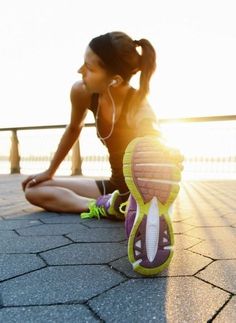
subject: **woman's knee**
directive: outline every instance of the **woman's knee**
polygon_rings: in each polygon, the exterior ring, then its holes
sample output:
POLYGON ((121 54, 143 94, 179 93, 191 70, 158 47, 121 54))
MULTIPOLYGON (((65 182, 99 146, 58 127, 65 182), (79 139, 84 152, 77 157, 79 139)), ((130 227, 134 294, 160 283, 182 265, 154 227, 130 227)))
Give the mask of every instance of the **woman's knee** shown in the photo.
POLYGON ((39 191, 35 188, 26 188, 25 193, 25 197, 29 203, 30 202, 32 204, 39 206, 41 205, 42 201, 42 197, 39 191))
POLYGON ((27 200, 28 201, 32 203, 33 198, 34 194, 32 194, 32 189, 28 188, 26 188, 25 191, 25 197, 27 200))

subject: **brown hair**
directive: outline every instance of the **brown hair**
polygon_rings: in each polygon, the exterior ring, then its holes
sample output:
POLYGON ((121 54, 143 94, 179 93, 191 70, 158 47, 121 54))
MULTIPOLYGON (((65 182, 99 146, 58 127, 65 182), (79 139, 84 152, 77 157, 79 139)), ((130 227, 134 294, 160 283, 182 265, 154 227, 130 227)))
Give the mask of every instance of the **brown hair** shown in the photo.
POLYGON ((139 87, 133 96, 129 104, 128 109, 128 121, 132 120, 137 110, 145 99, 149 91, 149 85, 151 77, 154 72, 156 68, 156 53, 154 48, 150 42, 147 39, 133 40, 126 34, 122 32, 111 32, 110 35, 112 44, 116 50, 117 55, 124 63, 127 67, 127 75, 124 81, 129 81, 131 77, 139 71, 140 71, 139 87), (140 46, 141 48, 141 52, 140 55, 136 48, 140 46))

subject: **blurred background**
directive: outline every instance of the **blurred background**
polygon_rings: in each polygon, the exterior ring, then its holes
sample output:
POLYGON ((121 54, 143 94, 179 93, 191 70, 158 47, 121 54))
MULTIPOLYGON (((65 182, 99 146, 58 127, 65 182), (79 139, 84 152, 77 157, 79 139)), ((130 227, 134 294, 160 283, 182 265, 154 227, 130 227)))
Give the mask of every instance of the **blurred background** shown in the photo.
MULTIPOLYGON (((21 158, 20 169, 23 174, 41 171, 45 169, 58 144, 63 128, 37 129, 32 127, 64 125, 68 123, 70 115, 70 104, 69 95, 72 84, 81 78, 76 72, 83 62, 84 51, 91 38, 109 31, 120 30, 126 32, 134 39, 147 38, 152 42, 157 52, 157 70, 152 80, 149 100, 160 122, 162 131, 168 142, 181 150, 185 156, 184 179, 236 178, 236 88, 236 25, 234 0, 165 0, 128 0, 111 1, 105 0, 84 2, 76 0, 1 0, 0 5, 0 130, 0 173, 9 173, 12 166, 9 161, 10 148, 16 147, 21 158), (178 118, 189 118, 182 121, 178 118)), ((80 147, 83 175, 109 175, 106 150, 96 138, 95 128, 86 127, 81 134, 80 147)), ((72 152, 58 170, 58 175, 67 175, 71 173, 72 152)), ((88 115, 87 122, 93 122, 92 115, 88 115)), ((133 86, 137 86, 137 79, 132 79, 133 86)))

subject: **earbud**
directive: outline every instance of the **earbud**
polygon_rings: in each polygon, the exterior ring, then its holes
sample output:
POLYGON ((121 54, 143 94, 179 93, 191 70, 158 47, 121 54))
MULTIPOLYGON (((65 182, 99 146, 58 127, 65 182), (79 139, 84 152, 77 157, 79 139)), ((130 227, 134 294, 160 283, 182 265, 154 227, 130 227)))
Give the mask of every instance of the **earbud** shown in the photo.
POLYGON ((109 86, 115 85, 117 82, 114 78, 110 83, 109 86))

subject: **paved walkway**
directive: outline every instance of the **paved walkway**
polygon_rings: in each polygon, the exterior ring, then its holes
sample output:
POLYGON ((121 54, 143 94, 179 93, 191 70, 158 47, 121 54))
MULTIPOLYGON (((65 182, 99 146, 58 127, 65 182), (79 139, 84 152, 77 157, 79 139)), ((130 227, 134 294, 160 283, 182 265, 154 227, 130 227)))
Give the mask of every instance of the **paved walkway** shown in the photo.
POLYGON ((28 204, 24 199, 20 186, 23 176, 8 176, 0 175, 0 322, 34 322, 72 322, 128 322, 132 323, 155 322, 236 322, 236 181, 196 182, 183 182, 181 192, 176 202, 173 217, 176 245, 175 255, 168 269, 155 278, 145 278, 134 273, 131 268, 127 259, 126 242, 122 223, 117 223, 104 220, 82 220, 76 215, 49 213, 28 204))

